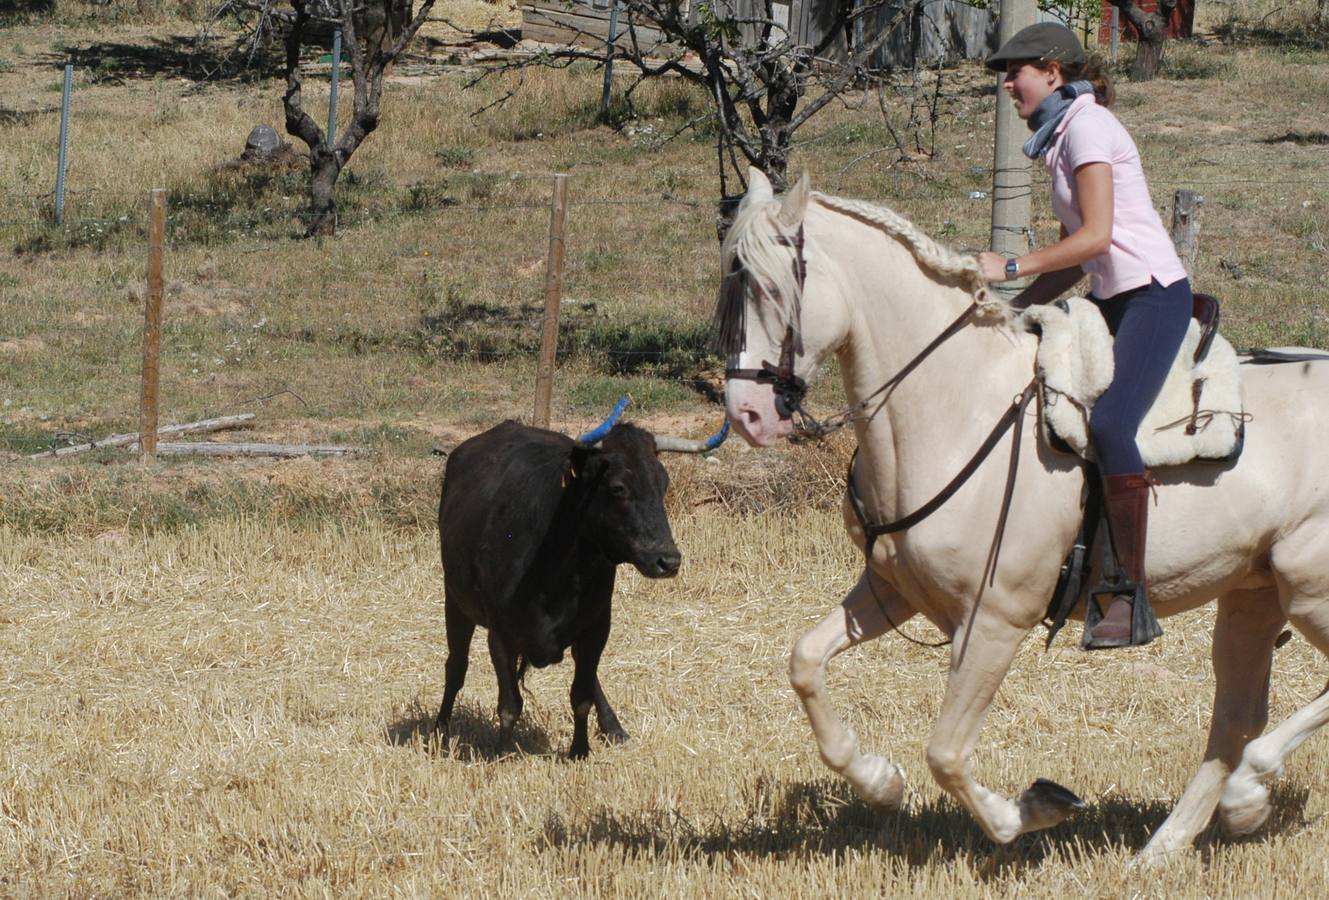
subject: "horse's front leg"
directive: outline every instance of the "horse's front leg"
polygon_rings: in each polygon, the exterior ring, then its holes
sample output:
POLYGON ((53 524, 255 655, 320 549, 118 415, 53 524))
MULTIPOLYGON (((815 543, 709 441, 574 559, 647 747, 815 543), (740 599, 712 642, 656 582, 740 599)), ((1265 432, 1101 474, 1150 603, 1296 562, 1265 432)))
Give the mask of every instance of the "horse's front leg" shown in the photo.
POLYGON ((830 704, 825 685, 826 668, 830 660, 849 647, 871 640, 910 619, 915 612, 895 589, 878 579, 870 583, 871 575, 867 571, 837 608, 798 640, 791 655, 790 680, 803 705, 824 762, 848 781, 858 795, 871 805, 883 809, 898 809, 902 803, 904 786, 903 773, 898 766, 881 757, 860 753, 856 734, 840 720, 830 704))
POLYGON ((1040 778, 1015 801, 999 796, 974 780, 970 768, 970 758, 990 703, 1007 672, 1020 643, 1030 629, 1013 624, 999 614, 987 611, 999 603, 996 597, 983 598, 971 619, 960 626, 954 634, 951 666, 942 709, 927 751, 927 760, 936 782, 969 810, 987 835, 996 842, 1006 844, 1022 833, 1053 826, 1084 804, 1075 794, 1051 782, 1040 778))

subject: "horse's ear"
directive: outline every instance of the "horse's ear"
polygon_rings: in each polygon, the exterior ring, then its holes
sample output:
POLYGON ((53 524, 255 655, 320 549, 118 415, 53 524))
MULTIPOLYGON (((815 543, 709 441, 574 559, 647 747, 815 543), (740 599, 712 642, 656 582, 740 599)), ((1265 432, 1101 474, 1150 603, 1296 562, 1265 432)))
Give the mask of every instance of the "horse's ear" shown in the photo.
POLYGON ((748 174, 748 189, 744 199, 745 204, 774 200, 774 193, 770 181, 760 169, 750 166, 748 174))
POLYGON ((810 193, 810 182, 805 170, 795 185, 786 192, 777 219, 782 226, 791 227, 799 223, 803 219, 810 193))

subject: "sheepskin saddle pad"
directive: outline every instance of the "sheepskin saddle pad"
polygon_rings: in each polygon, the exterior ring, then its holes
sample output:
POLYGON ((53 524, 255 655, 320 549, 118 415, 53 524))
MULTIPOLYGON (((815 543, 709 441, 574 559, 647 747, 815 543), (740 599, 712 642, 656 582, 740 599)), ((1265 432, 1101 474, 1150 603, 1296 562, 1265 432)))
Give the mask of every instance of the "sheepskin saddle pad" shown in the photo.
MULTIPOLYGON (((1204 357, 1198 364, 1193 360, 1203 335, 1200 323, 1194 318, 1161 392, 1137 431, 1137 443, 1147 467, 1178 465, 1195 459, 1228 460, 1238 455, 1245 432, 1237 354, 1227 340, 1215 333, 1204 357)), ((1045 439, 1055 448, 1054 434, 1077 455, 1093 461, 1087 422, 1095 400, 1111 384, 1114 367, 1112 339, 1099 309, 1088 299, 1073 298, 1058 303, 1031 307, 1021 314, 1026 328, 1041 335, 1035 362, 1042 389, 1041 417, 1045 439)))

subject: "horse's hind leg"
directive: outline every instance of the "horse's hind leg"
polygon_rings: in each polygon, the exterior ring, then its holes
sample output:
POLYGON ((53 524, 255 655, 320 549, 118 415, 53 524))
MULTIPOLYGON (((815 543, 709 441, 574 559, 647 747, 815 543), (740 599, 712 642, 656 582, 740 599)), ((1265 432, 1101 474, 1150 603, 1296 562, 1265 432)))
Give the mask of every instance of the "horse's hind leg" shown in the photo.
POLYGON ((977 608, 971 620, 958 628, 954 636, 951 667, 941 711, 927 750, 927 761, 938 784, 967 808, 987 835, 996 842, 1006 844, 1022 833, 1053 826, 1084 804, 1073 793, 1051 782, 1039 779, 1014 802, 998 795, 974 780, 969 761, 989 705, 1007 672, 1018 647, 1030 629, 1012 623, 999 613, 988 611, 1001 604, 987 598, 977 608))
POLYGON ((1274 644, 1285 620, 1274 590, 1232 592, 1219 599, 1211 653, 1215 679, 1215 696, 1208 741, 1203 761, 1171 813, 1138 856, 1141 864, 1161 862, 1170 854, 1188 850, 1199 833, 1208 825, 1230 773, 1237 767, 1247 743, 1261 733, 1267 722, 1270 673, 1274 644))
MULTIPOLYGON (((1220 803, 1220 816, 1229 833, 1240 835, 1255 831, 1264 823, 1270 813, 1269 792, 1265 783, 1280 774, 1287 755, 1329 720, 1329 685, 1324 692, 1280 723, 1267 734, 1250 742, 1243 752, 1240 764, 1227 781, 1220 803)), ((1280 572, 1280 590, 1288 619, 1307 640, 1329 656, 1329 593, 1329 584, 1320 576, 1294 581, 1280 572)), ((1273 559, 1277 572, 1285 562, 1276 548, 1273 559)))
POLYGON ((875 597, 869 580, 872 576, 865 572, 840 605, 797 641, 791 654, 790 680, 803 705, 824 762, 848 781, 858 795, 871 805, 885 809, 898 809, 903 799, 904 779, 900 768, 882 757, 860 753, 856 734, 840 720, 830 704, 825 685, 826 667, 830 660, 847 648, 875 638, 913 617, 914 611, 894 588, 877 579, 875 597))

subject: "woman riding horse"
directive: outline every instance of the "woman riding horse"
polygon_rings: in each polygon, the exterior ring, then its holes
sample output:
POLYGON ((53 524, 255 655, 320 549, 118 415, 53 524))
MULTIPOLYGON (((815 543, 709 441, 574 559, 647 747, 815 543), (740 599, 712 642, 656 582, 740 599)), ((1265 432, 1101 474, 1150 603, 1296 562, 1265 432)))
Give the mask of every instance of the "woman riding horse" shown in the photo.
POLYGON ((1099 66, 1089 62, 1075 34, 1058 23, 1042 22, 1019 31, 986 61, 989 68, 1006 71, 1003 86, 1033 133, 1023 148, 1027 157, 1043 160, 1052 178, 1052 207, 1062 225, 1059 242, 1009 260, 989 251, 979 255, 980 270, 987 281, 1002 281, 1036 274, 1037 278, 1014 301, 1017 306, 1051 301, 1090 273, 1092 296, 1114 337, 1114 380, 1093 406, 1089 428, 1105 490, 1105 505, 1113 548, 1126 582, 1084 643, 1089 650, 1145 643, 1161 632, 1149 617, 1148 624, 1132 630, 1136 599, 1144 600, 1146 531, 1150 486, 1136 441, 1137 430, 1161 388, 1185 336, 1192 312, 1191 288, 1184 269, 1152 203, 1137 148, 1127 131, 1109 109, 1114 90, 1099 66))

